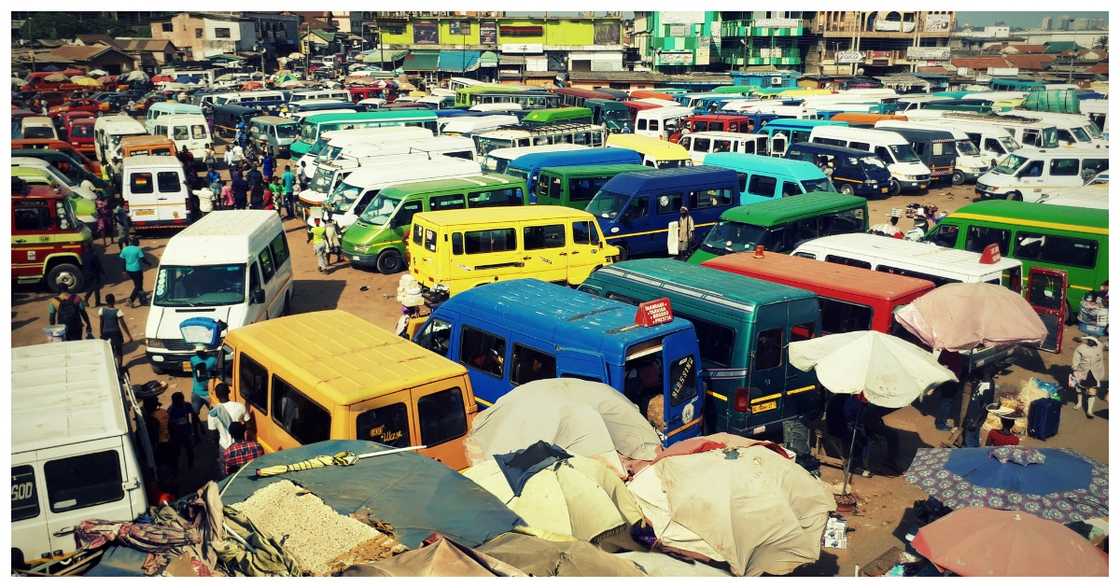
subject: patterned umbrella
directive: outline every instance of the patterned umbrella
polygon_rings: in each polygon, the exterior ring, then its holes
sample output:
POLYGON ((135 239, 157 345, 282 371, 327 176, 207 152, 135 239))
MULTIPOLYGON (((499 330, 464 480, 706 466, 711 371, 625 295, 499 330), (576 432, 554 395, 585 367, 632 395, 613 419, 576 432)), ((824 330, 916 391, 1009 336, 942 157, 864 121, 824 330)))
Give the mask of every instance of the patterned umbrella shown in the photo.
POLYGON ((1020 510, 1062 523, 1108 516, 1108 466, 1065 449, 1040 449, 1017 447, 919 449, 906 475, 906 479, 954 510, 972 506, 987 507, 1000 510, 1020 510))

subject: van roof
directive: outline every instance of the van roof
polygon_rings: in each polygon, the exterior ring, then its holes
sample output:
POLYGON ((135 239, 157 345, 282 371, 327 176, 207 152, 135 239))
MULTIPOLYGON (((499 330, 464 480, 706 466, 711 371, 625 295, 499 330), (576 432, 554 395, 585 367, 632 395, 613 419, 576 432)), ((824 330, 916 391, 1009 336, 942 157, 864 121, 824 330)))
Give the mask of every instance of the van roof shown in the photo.
POLYGON ((120 144, 122 149, 146 145, 174 145, 174 142, 168 137, 164 135, 155 135, 145 134, 143 135, 131 135, 123 138, 120 144))
POLYGON ((844 121, 837 121, 813 119, 779 118, 764 123, 762 128, 764 129, 769 126, 783 126, 793 128, 808 128, 828 126, 845 127, 850 125, 844 121))
POLYGON ((740 223, 769 227, 794 220, 829 213, 858 208, 866 208, 867 202, 865 198, 829 192, 811 192, 768 201, 749 204, 728 209, 721 215, 720 219, 740 223))
POLYGON ((840 146, 821 143, 799 142, 790 146, 791 150, 795 148, 802 151, 811 152, 827 152, 854 157, 858 157, 875 156, 872 152, 848 148, 840 146))
POLYGON ((1069 157, 1108 158, 1108 150, 1106 149, 1091 147, 1073 147, 1051 148, 1023 147, 1013 153, 1017 155, 1030 158, 1038 158, 1045 159, 1059 157, 1069 157))
POLYGON ((558 143, 546 145, 537 145, 525 147, 510 147, 491 150, 487 155, 488 157, 503 158, 513 161, 522 156, 527 154, 540 153, 553 153, 567 151, 581 151, 591 149, 589 146, 566 143, 558 143))
POLYGON ((595 164, 564 166, 550 166, 540 168, 540 172, 547 172, 555 175, 569 177, 575 177, 587 175, 601 175, 608 174, 615 175, 627 172, 645 171, 649 168, 638 163, 611 163, 609 164, 595 164))
POLYGON ((616 357, 624 357, 627 349, 635 344, 691 328, 689 322, 675 317, 671 322, 650 327, 622 329, 635 325, 636 307, 622 302, 607 299, 561 286, 533 279, 518 279, 492 283, 472 288, 454 296, 442 304, 432 315, 439 316, 443 310, 457 312, 461 317, 481 317, 489 323, 511 327, 538 338, 580 347, 589 339, 599 341, 597 349, 610 352, 616 357))
POLYGON ((1047 228, 1068 231, 1108 235, 1108 211, 1104 209, 1096 209, 1058 205, 998 200, 987 200, 966 205, 949 214, 949 218, 998 221, 1012 224, 1021 227, 1047 228))
POLYGON ((640 276, 642 282, 656 289, 732 306, 747 312, 753 312, 756 306, 802 299, 815 299, 817 295, 805 290, 746 277, 736 274, 717 270, 673 259, 648 258, 624 261, 601 268, 594 273, 633 279, 633 276, 640 276))
POLYGON ((113 116, 104 116, 98 118, 95 127, 100 126, 111 134, 145 134, 147 131, 143 124, 129 116, 123 115, 115 115, 113 116))
POLYGON ((83 340, 12 348, 12 454, 129 434, 129 428, 125 413, 122 394, 110 345, 104 340, 83 340))
POLYGON ((798 160, 750 154, 724 152, 726 153, 709 153, 704 160, 706 166, 717 166, 725 169, 737 171, 762 171, 807 179, 814 179, 826 177, 822 171, 815 165, 809 162, 798 160))
POLYGON ((523 180, 509 176, 497 174, 478 174, 459 178, 430 180, 397 184, 382 190, 381 194, 389 195, 393 194, 422 192, 426 193, 446 190, 465 189, 478 189, 509 185, 524 186, 523 180))
POLYGON ((532 206, 506 206, 482 208, 474 208, 416 213, 414 218, 429 227, 439 227, 446 228, 483 223, 528 221, 542 221, 556 219, 592 220, 594 218, 590 213, 569 207, 548 205, 536 205, 532 206))
POLYGON ((269 115, 264 116, 257 116, 250 119, 250 123, 259 123, 277 125, 288 123, 296 124, 296 121, 289 118, 269 115))
POLYGON ((703 266, 730 272, 743 271, 756 275, 765 280, 782 282, 784 278, 796 282, 799 286, 815 292, 826 289, 836 290, 855 295, 891 300, 913 296, 933 289, 935 284, 927 280, 778 253, 764 252, 763 257, 756 257, 752 251, 723 255, 703 262, 703 266))
POLYGON ((603 185, 603 189, 615 192, 630 194, 649 189, 671 189, 679 187, 695 187, 699 184, 706 188, 715 187, 720 184, 737 186, 737 176, 732 170, 709 165, 702 165, 659 169, 648 168, 644 171, 627 172, 616 176, 603 185))
POLYGON ((204 265, 230 263, 245 263, 251 255, 251 243, 255 235, 263 233, 267 239, 282 231, 278 216, 271 211, 259 210, 232 210, 211 212, 172 237, 168 242, 160 259, 160 265, 204 265))
POLYGON ((687 134, 681 137, 695 137, 715 139, 723 139, 743 141, 751 141, 768 136, 764 134, 732 132, 728 131, 698 131, 687 134))
POLYGON ((632 149, 600 147, 565 151, 552 151, 529 153, 516 158, 510 162, 509 167, 516 169, 528 170, 545 166, 554 167, 561 166, 615 163, 641 163, 642 155, 632 149))
POLYGON ((205 117, 200 113, 184 113, 170 114, 161 117, 154 122, 160 126, 179 122, 185 123, 190 122, 196 122, 200 120, 206 122, 205 117))
POLYGON ((53 128, 53 122, 48 116, 29 116, 22 119, 22 124, 24 127, 33 126, 49 126, 53 128))
POLYGON ((226 340, 259 360, 268 359, 277 375, 301 387, 310 384, 319 396, 335 404, 347 406, 450 377, 465 375, 464 367, 350 313, 339 310, 327 310, 280 317, 231 330, 226 340))
POLYGON ((165 110, 169 112, 180 113, 194 113, 201 114, 202 110, 200 106, 172 101, 161 101, 151 105, 150 109, 161 110, 165 110))
POLYGON ((836 137, 851 140, 858 140, 864 142, 875 142, 885 144, 908 144, 905 138, 896 132, 883 129, 873 129, 852 127, 830 126, 821 126, 813 129, 812 136, 836 137))
POLYGON ((130 156, 124 160, 124 168, 149 167, 171 167, 182 168, 182 163, 177 157, 169 155, 141 155, 137 156, 130 156))
POLYGON ((661 160, 691 160, 691 154, 682 146, 659 139, 642 135, 612 133, 607 138, 607 145, 611 147, 624 147, 649 156, 654 159, 661 160))
POLYGON ((361 165, 343 180, 347 184, 353 186, 371 187, 388 183, 406 181, 417 181, 423 178, 452 174, 477 174, 482 171, 479 163, 471 160, 441 155, 435 155, 430 158, 421 153, 412 154, 389 155, 364 159, 361 165), (408 165, 409 162, 420 162, 422 157, 426 163, 422 165, 408 165))
POLYGON ((875 127, 898 133, 908 140, 931 141, 940 141, 953 140, 953 136, 951 132, 946 130, 923 129, 907 127, 875 127))
POLYGON ((820 237, 801 244, 795 251, 813 251, 822 249, 844 255, 869 255, 886 260, 901 261, 910 266, 923 268, 935 275, 946 270, 978 277, 1023 265, 1019 261, 1005 257, 992 264, 980 264, 981 254, 968 251, 944 247, 929 243, 918 242, 867 233, 850 233, 820 237))

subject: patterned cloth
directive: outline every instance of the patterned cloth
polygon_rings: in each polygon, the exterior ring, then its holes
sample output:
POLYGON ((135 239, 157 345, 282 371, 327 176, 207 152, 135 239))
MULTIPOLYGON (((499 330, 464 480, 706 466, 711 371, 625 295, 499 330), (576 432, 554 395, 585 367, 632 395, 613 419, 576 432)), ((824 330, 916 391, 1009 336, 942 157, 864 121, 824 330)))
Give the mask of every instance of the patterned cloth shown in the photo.
POLYGON ((251 441, 240 441, 232 444, 224 451, 222 457, 225 468, 226 475, 230 475, 237 471, 240 467, 258 457, 264 454, 262 447, 258 443, 251 441))

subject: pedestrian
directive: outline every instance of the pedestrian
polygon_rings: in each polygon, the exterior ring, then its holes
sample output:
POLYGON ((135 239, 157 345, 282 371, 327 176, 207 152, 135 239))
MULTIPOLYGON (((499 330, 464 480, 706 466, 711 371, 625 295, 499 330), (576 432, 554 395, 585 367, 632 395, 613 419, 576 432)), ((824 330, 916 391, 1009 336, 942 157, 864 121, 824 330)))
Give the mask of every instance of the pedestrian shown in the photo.
POLYGON ((342 261, 341 260, 340 236, 337 224, 332 215, 329 211, 324 213, 325 218, 324 225, 324 236, 326 240, 326 254, 328 266, 331 264, 331 255, 335 255, 335 263, 342 261))
POLYGON ((249 186, 242 174, 240 169, 235 169, 231 175, 231 182, 234 204, 234 208, 240 210, 245 208, 247 203, 249 186))
POLYGON ((143 411, 149 435, 155 455, 156 466, 165 473, 170 467, 169 460, 172 452, 170 434, 170 417, 168 411, 162 408, 159 398, 154 396, 143 399, 143 411))
POLYGON ((1084 410, 1087 419, 1093 419, 1095 403, 1098 397, 1102 399, 1106 398, 1104 382, 1107 378, 1106 365, 1103 346, 1096 337, 1088 336, 1074 336, 1073 341, 1080 344, 1074 351, 1072 364, 1071 383, 1076 393, 1077 409, 1084 410))
POLYGON ((64 341, 79 341, 83 339, 83 333, 92 338, 92 325, 82 299, 72 292, 72 287, 67 286, 56 296, 51 298, 48 304, 48 325, 62 325, 66 327, 64 341), (83 332, 83 323, 86 328, 83 332))
POLYGON ((245 153, 243 148, 241 144, 236 144, 232 146, 231 152, 231 156, 233 161, 232 165, 237 166, 245 161, 245 153))
POLYGON ((263 196, 263 178, 261 172, 255 166, 250 168, 246 178, 250 195, 250 207, 254 209, 260 209, 263 196))
POLYGON ((109 341, 119 370, 123 362, 123 346, 124 342, 122 334, 127 335, 130 343, 134 340, 120 311, 115 306, 116 299, 114 294, 108 293, 106 297, 106 306, 99 308, 98 313, 100 324, 100 338, 109 341))
POLYGON ((275 159, 270 148, 268 149, 265 154, 262 161, 262 173, 264 178, 271 178, 275 169, 275 159))
POLYGON ((232 147, 227 147, 224 152, 223 157, 223 161, 227 169, 232 170, 235 163, 234 158, 234 153, 232 147))
POLYGON ((294 194, 295 176, 292 171, 290 166, 286 165, 281 178, 283 189, 283 195, 286 218, 292 218, 295 216, 294 212, 294 194))
POLYGON ((186 453, 188 469, 194 469, 194 447, 196 439, 191 419, 191 405, 185 402, 183 392, 175 392, 172 396, 172 402, 168 411, 170 427, 169 436, 171 447, 170 456, 167 460, 173 469, 178 469, 180 452, 186 453))
POLYGON ((86 290, 83 301, 88 307, 91 295, 94 297, 95 306, 101 306, 101 289, 104 284, 105 272, 99 254, 92 250, 83 260, 83 274, 87 281, 86 290))
POLYGON ((124 260, 126 272, 133 282, 133 289, 129 297, 130 308, 136 308, 138 301, 141 305, 145 303, 143 284, 143 266, 152 264, 147 259, 142 249, 138 238, 134 237, 128 240, 128 245, 122 248, 119 257, 124 260))
POLYGON ((221 194, 220 201, 223 210, 232 210, 235 206, 235 200, 233 195, 231 183, 223 183, 221 190, 221 194))
POLYGON ((274 176, 269 178, 268 185, 268 191, 271 193, 273 209, 279 213, 283 204, 282 187, 280 179, 274 176))
POLYGON ((983 369, 980 379, 974 385, 968 403, 963 421, 963 447, 980 447, 979 433, 987 414, 986 407, 992 403, 995 395, 995 379, 996 369, 989 366, 983 369))
POLYGON ((261 204, 261 209, 270 211, 275 209, 273 203, 273 197, 272 184, 266 181, 263 185, 263 190, 261 204))
POLYGON ((213 170, 216 162, 214 150, 211 144, 207 143, 204 154, 203 159, 203 163, 208 169, 213 170))
POLYGON ((871 446, 880 445, 885 449, 886 453, 882 469, 889 475, 897 475, 902 473, 898 463, 898 455, 899 445, 897 432, 885 424, 884 417, 895 409, 886 408, 868 402, 863 410, 862 419, 863 428, 866 436, 866 451, 865 456, 870 457, 871 446))
POLYGON ((963 364, 963 359, 959 353, 942 350, 939 356, 938 362, 954 373, 958 380, 943 383, 935 389, 936 396, 935 429, 942 431, 950 431, 953 427, 951 416, 954 400, 960 393, 960 382, 964 379, 963 364))
POLYGON ((325 273, 327 267, 326 252, 326 246, 325 227, 322 226, 320 217, 314 217, 314 225, 309 231, 308 240, 312 243, 318 264, 318 269, 320 273, 325 273))
POLYGON ((202 344, 195 344, 193 353, 189 360, 192 384, 191 395, 191 419, 197 435, 201 435, 202 427, 198 415, 200 410, 204 407, 210 407, 209 388, 209 383, 217 366, 217 358, 206 353, 206 346, 202 344))
POLYGON ((177 157, 183 165, 188 178, 194 177, 194 167, 195 163, 193 155, 188 149, 184 143, 177 155, 177 157))
POLYGON ((680 207, 680 216, 678 222, 677 232, 678 250, 677 259, 687 259, 693 240, 695 227, 694 222, 689 213, 688 207, 680 207))
POLYGON ((107 246, 109 241, 113 236, 112 232, 113 224, 113 215, 110 201, 106 195, 99 193, 95 201, 96 228, 98 237, 101 238, 103 247, 107 246))
POLYGON ((219 194, 222 184, 221 175, 212 164, 207 167, 207 173, 206 182, 208 186, 214 194, 219 194))
MULTIPOLYGON (((219 402, 208 411, 207 429, 218 433, 219 461, 220 465, 222 453, 234 443, 230 433, 231 425, 236 424, 244 425, 249 419, 248 411, 243 403, 230 400, 230 387, 223 382, 218 384, 215 388, 215 394, 219 402)), ((218 471, 222 471, 220 466, 218 471)))
POLYGON ((117 228, 116 241, 121 252, 128 244, 131 231, 131 220, 128 213, 119 203, 114 210, 114 220, 117 228))
POLYGON ((233 442, 222 454, 222 460, 224 467, 224 475, 228 476, 234 474, 243 466, 264 454, 263 449, 258 442, 245 439, 246 433, 246 426, 239 422, 235 422, 230 425, 230 436, 233 442))
POLYGON ((1012 432, 1016 419, 1023 416, 1021 411, 1001 412, 998 406, 988 407, 988 412, 997 416, 1000 418, 1001 430, 992 429, 986 438, 985 442, 985 446, 991 447, 1006 446, 1015 446, 1020 444, 1020 438, 1012 432))
POLYGON ((873 226, 869 232, 873 233, 900 239, 904 238, 904 234, 899 225, 899 222, 902 215, 902 209, 898 208, 892 208, 890 213, 889 222, 873 226))

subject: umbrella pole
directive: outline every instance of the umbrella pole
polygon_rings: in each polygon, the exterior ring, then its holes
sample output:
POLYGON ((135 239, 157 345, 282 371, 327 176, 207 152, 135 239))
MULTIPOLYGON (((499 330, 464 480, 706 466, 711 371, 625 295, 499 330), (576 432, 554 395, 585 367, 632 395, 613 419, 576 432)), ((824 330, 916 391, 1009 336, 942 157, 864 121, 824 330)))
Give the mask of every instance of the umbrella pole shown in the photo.
POLYGON ((857 429, 853 428, 849 452, 845 461, 842 495, 848 495, 848 487, 851 475, 850 467, 857 433, 857 429))

